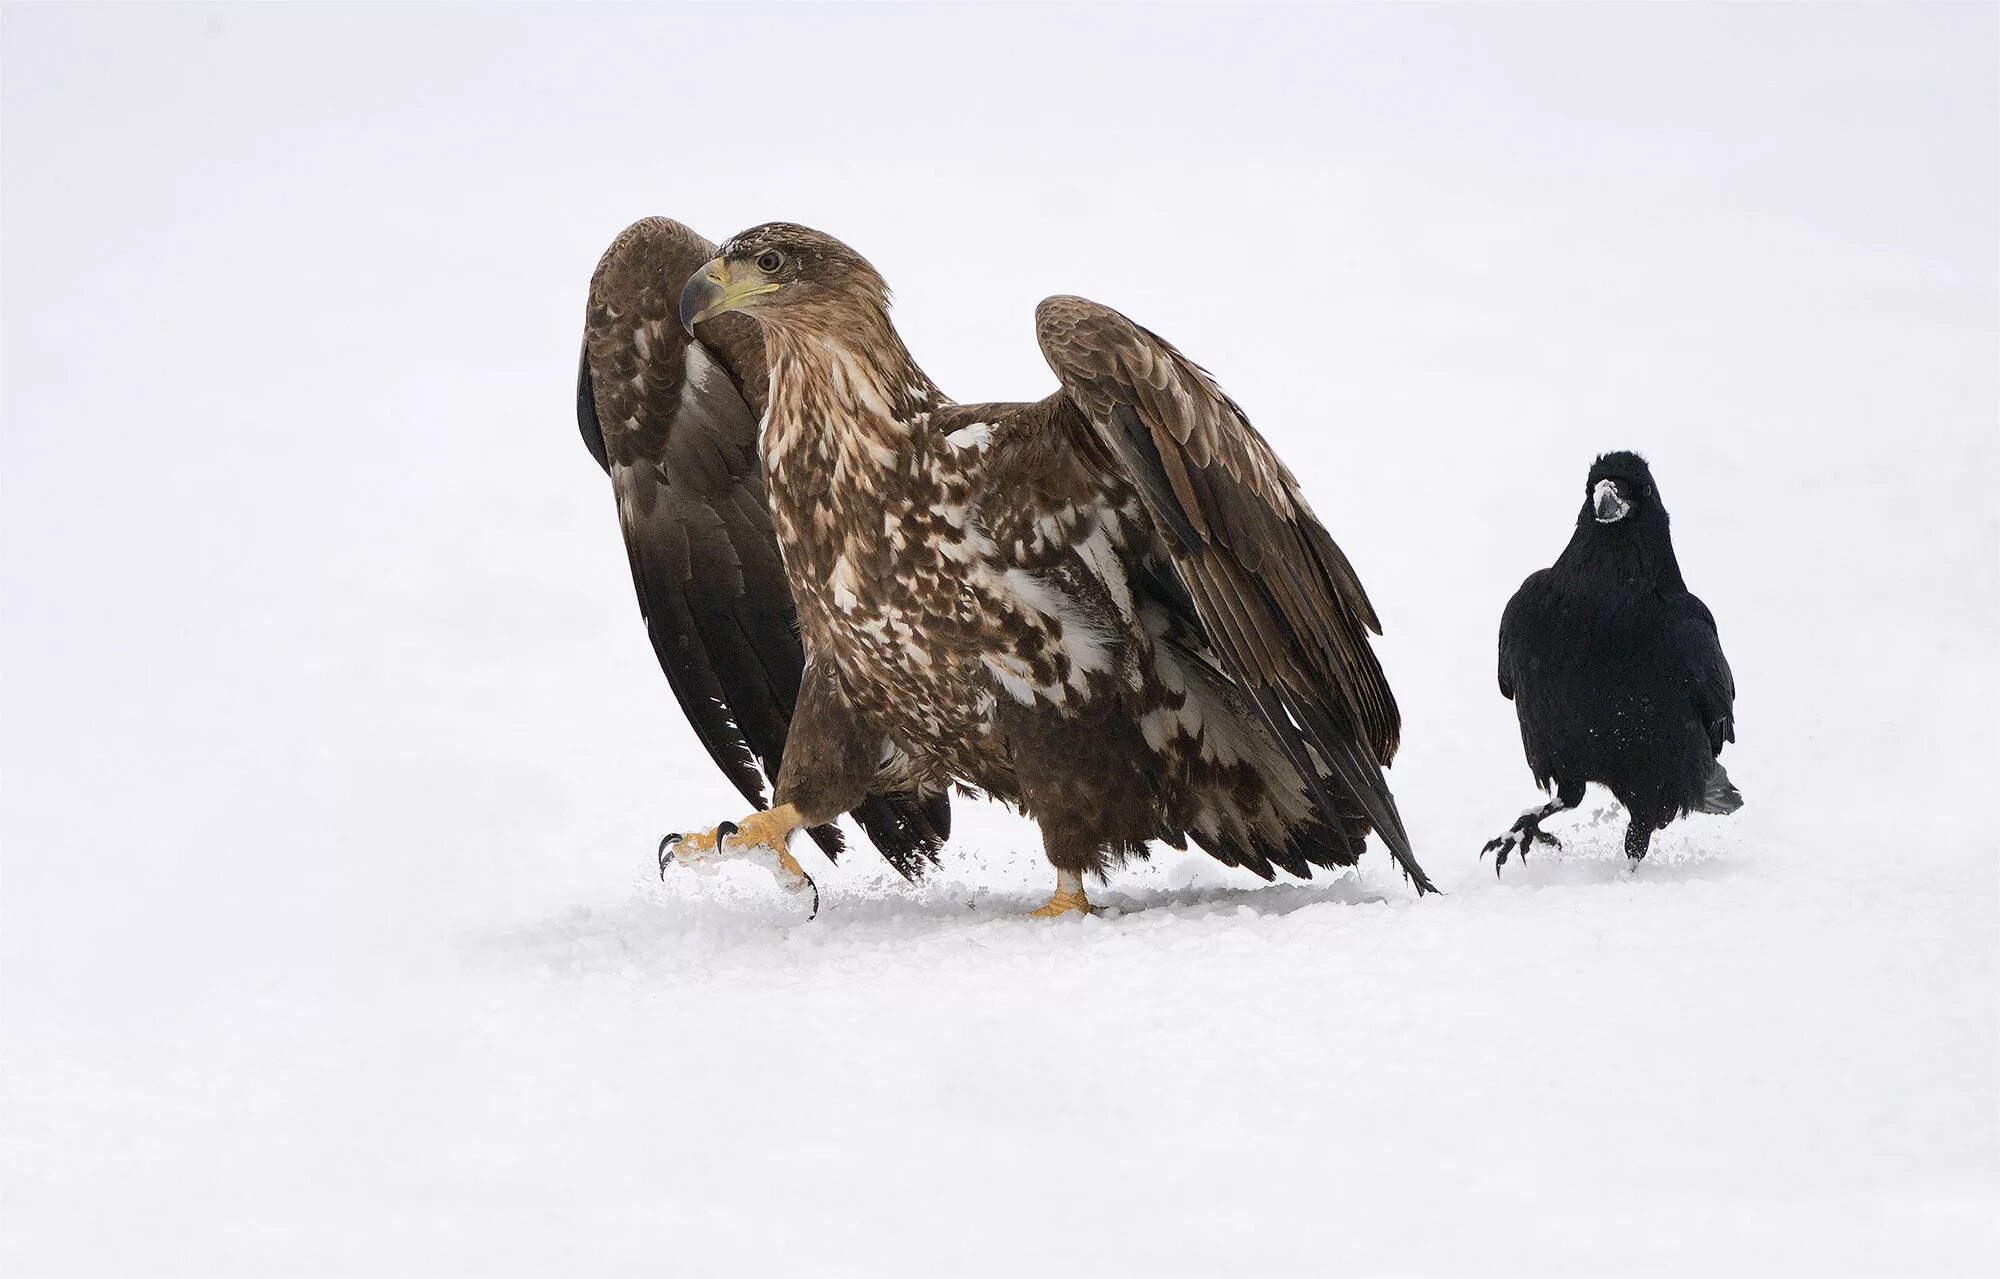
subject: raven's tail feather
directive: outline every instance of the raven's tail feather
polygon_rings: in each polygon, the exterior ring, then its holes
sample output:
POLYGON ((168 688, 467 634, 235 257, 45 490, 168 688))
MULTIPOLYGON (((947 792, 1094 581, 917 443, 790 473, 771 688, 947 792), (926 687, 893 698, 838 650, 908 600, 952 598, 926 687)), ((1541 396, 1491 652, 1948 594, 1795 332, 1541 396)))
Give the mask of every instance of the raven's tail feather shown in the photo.
POLYGON ((1743 805, 1743 798, 1731 781, 1722 765, 1717 760, 1705 783, 1703 798, 1698 810, 1704 813, 1721 815, 1735 812, 1743 805))

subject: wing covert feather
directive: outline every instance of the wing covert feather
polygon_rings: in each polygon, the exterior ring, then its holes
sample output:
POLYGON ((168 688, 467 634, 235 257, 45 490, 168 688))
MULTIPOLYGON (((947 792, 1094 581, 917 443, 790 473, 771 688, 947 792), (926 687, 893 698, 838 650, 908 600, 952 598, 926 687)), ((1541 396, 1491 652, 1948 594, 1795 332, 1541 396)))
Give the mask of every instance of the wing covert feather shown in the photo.
POLYGON ((1709 734, 1712 749, 1719 755, 1725 743, 1734 741, 1733 704, 1735 693, 1733 674, 1720 645, 1718 631, 1711 612, 1699 598, 1689 593, 1681 597, 1676 636, 1685 665, 1691 699, 1709 734))
POLYGON ((1400 712, 1368 639, 1381 628, 1374 609, 1348 561, 1311 511, 1291 473, 1212 378, 1162 339, 1112 310, 1077 297, 1052 297, 1036 309, 1039 342, 1074 413, 1051 412, 1050 419, 1088 437, 1077 442, 1084 455, 1099 460, 1108 453, 1138 492, 1171 551, 1176 569, 1232 678, 1243 684, 1329 814, 1339 808, 1323 788, 1329 779, 1351 791, 1420 892, 1433 889, 1414 857, 1381 771, 1397 751, 1400 712))
POLYGON ((1498 641, 1498 685, 1503 697, 1513 700, 1520 676, 1521 646, 1527 632, 1533 628, 1548 607, 1548 583, 1552 576, 1551 570, 1541 569, 1529 575, 1508 602, 1503 612, 1498 641))

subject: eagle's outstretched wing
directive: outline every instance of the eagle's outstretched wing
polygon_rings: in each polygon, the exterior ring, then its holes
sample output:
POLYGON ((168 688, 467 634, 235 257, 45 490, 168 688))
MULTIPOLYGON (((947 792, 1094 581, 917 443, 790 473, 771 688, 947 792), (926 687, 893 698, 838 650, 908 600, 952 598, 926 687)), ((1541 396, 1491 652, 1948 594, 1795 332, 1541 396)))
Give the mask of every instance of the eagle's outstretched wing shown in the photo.
POLYGON ((1038 342, 1082 420, 1079 444, 1101 464, 1117 465, 1131 481, 1168 544, 1177 570, 1217 653, 1279 740, 1323 811, 1331 815, 1358 803, 1416 888, 1435 891, 1413 853, 1382 770, 1398 746, 1400 714, 1367 637, 1381 628, 1352 566, 1311 512, 1288 469, 1207 374, 1166 342, 1110 309, 1077 297, 1053 297, 1037 307, 1038 342))
MULTIPOLYGON (((678 296, 685 279, 716 253, 714 246, 678 222, 650 217, 623 231, 601 258, 591 282, 578 387, 578 420, 586 445, 610 475, 635 587, 653 647, 677 698, 710 755, 748 802, 761 809, 768 804, 766 779, 778 775, 804 665, 793 603, 772 525, 757 455, 758 422, 767 382, 761 338, 748 318, 728 315, 703 325, 697 342, 678 324, 678 296)), ((906 877, 919 872, 949 834, 948 797, 873 796, 853 814, 885 857, 906 877)), ((823 826, 810 833, 831 858, 843 847, 837 827, 823 826)))

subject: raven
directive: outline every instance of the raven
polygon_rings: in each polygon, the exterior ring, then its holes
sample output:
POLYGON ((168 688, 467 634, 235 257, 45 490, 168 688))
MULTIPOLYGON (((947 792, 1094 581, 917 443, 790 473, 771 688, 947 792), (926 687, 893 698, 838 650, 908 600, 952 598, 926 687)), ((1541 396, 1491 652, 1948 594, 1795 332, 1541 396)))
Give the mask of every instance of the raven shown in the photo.
POLYGON ((1587 782, 1607 786, 1629 813, 1624 849, 1634 865, 1645 857, 1654 831, 1690 811, 1730 814, 1743 802, 1717 758, 1725 742, 1734 741, 1734 681, 1709 608, 1686 588, 1672 545, 1668 518, 1646 461, 1629 451, 1601 455, 1590 470, 1575 533, 1555 564, 1528 577, 1504 610, 1498 644, 1499 691, 1515 702, 1526 758, 1538 784, 1555 792, 1554 800, 1522 814, 1509 831, 1484 846, 1496 856, 1496 875, 1517 848, 1523 856, 1537 842, 1561 846, 1539 823, 1581 802, 1587 782))

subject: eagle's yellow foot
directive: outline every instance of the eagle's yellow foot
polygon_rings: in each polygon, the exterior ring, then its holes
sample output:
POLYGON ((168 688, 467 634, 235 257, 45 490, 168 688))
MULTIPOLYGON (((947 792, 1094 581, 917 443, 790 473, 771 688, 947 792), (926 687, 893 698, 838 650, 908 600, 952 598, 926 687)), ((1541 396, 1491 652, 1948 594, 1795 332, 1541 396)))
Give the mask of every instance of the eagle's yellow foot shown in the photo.
POLYGON ((1058 871, 1056 890, 1047 903, 1031 912, 1030 918, 1052 918, 1074 913, 1079 914, 1094 914, 1094 907, 1089 902, 1080 876, 1068 871, 1058 871))
POLYGON ((773 873, 779 880, 781 885, 792 892, 813 885, 813 881, 800 864, 786 848, 780 847, 776 851, 776 868, 773 873))
POLYGON ((659 857, 662 876, 668 863, 678 860, 690 863, 703 860, 718 847, 722 838, 737 831, 737 823, 723 822, 715 828, 686 835, 675 833, 665 836, 660 843, 659 857))
POLYGON ((781 853, 781 860, 796 868, 797 864, 785 851, 789 836, 800 827, 799 812, 793 805, 785 804, 772 809, 751 814, 734 825, 734 833, 728 841, 728 846, 745 848, 762 847, 781 853))
POLYGON ((657 856, 662 879, 669 864, 697 865, 718 863, 731 858, 742 858, 766 865, 783 886, 792 892, 812 887, 817 902, 816 885, 786 847, 787 838, 802 825, 799 811, 789 803, 770 810, 753 813, 739 822, 724 822, 712 829, 684 836, 670 835, 661 841, 657 856))

